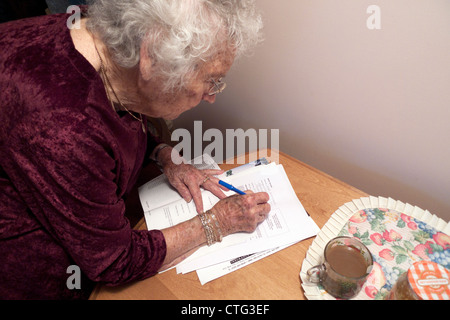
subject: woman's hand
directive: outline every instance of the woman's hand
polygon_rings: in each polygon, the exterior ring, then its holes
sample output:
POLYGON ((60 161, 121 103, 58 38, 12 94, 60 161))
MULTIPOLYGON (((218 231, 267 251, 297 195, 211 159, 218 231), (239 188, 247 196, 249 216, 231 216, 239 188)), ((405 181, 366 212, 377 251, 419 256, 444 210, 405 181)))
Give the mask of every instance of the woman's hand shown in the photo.
POLYGON ((226 196, 222 190, 228 190, 225 188, 218 184, 218 179, 213 175, 218 175, 224 172, 221 170, 216 170, 212 169, 200 170, 189 164, 186 164, 184 160, 178 155, 174 153, 173 157, 180 157, 172 160, 172 148, 164 148, 158 156, 158 160, 161 164, 164 172, 172 186, 178 191, 185 201, 189 202, 193 200, 195 204, 198 214, 204 211, 200 187, 210 191, 215 195, 221 199, 225 198, 226 196))
MULTIPOLYGON (((219 201, 212 209, 208 210, 205 214, 214 214, 220 226, 221 235, 226 236, 233 233, 240 232, 253 232, 259 224, 265 220, 270 210, 270 204, 267 203, 269 199, 269 195, 265 192, 253 193, 248 190, 246 195, 234 195, 219 201)), ((191 254, 208 240, 207 235, 205 239, 205 230, 200 218, 197 216, 189 220, 168 228, 161 230, 165 238, 167 248, 167 252, 162 269, 163 270, 178 263, 191 254)))
POLYGON ((238 232, 253 232, 259 224, 265 220, 269 212, 270 212, 269 195, 265 192, 254 193, 247 190, 245 195, 234 195, 219 201, 210 211, 215 214, 219 222, 223 236, 238 232))

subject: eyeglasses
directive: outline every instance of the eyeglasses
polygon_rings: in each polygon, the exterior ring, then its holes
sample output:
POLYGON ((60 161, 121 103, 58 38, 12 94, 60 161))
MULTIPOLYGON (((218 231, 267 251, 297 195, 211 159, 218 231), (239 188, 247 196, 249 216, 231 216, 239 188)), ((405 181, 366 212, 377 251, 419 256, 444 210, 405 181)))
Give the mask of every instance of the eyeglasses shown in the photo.
POLYGON ((208 93, 208 95, 212 96, 222 92, 226 87, 226 83, 224 82, 222 82, 222 78, 221 78, 216 81, 213 79, 211 79, 212 84, 213 84, 208 93))

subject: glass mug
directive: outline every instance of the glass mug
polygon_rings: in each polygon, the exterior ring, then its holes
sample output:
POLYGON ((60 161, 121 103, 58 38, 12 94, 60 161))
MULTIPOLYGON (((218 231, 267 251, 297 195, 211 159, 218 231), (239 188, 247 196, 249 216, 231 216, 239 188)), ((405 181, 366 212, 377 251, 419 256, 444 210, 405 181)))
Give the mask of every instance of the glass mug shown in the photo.
POLYGON ((329 241, 325 248, 323 263, 310 268, 307 272, 307 280, 312 283, 321 284, 327 292, 336 298, 345 299, 350 299, 358 294, 368 277, 373 267, 373 261, 371 253, 363 243, 356 238, 346 237, 338 237, 329 241))

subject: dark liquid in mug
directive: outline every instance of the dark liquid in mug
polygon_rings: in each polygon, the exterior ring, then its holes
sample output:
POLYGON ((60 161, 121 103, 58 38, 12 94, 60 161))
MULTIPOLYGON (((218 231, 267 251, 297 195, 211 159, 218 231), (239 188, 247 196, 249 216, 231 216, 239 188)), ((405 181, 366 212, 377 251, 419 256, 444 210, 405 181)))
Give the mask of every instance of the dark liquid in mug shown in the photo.
POLYGON ((326 254, 327 260, 335 272, 347 277, 357 278, 365 275, 367 270, 367 263, 365 259, 361 253, 356 249, 351 247, 339 245, 333 247, 328 250, 326 254))

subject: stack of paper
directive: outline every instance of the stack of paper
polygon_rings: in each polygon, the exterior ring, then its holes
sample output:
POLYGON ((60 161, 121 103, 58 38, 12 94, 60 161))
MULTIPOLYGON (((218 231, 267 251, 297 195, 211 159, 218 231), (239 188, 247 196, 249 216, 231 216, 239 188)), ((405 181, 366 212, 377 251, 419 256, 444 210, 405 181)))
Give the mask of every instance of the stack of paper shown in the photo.
MULTIPOLYGON (((225 237, 221 243, 217 243, 209 247, 202 247, 189 257, 176 266, 177 272, 182 273, 196 271, 202 284, 203 284, 258 260, 286 247, 302 240, 316 235, 319 229, 303 208, 292 187, 282 165, 269 164, 264 159, 239 167, 218 177, 242 190, 263 191, 269 193, 270 199, 271 211, 265 221, 252 233, 236 233, 225 237)), ((197 213, 193 201, 186 203, 178 193, 169 184, 166 178, 162 175, 139 188, 140 199, 144 212, 147 226, 149 230, 162 229, 172 226, 195 217, 197 213)), ((211 208, 220 200, 209 191, 202 191, 204 210, 211 208)), ((202 165, 195 165, 198 161, 193 161, 194 165, 201 169, 210 168, 219 168, 210 156, 204 154, 202 165)), ((235 194, 230 191, 227 195, 235 194)))

